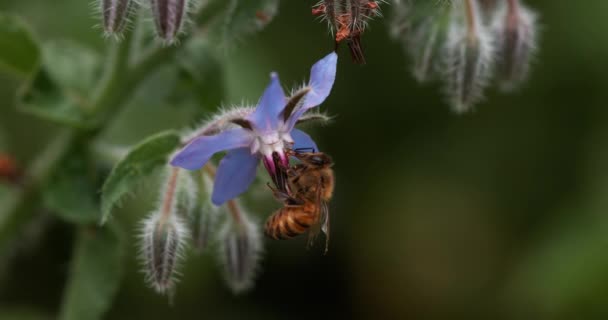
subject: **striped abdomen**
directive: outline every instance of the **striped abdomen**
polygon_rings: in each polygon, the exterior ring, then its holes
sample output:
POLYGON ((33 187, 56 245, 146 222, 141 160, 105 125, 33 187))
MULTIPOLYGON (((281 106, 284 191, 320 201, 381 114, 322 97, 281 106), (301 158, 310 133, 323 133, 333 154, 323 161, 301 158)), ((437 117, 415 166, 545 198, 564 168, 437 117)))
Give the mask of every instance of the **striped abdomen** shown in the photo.
POLYGON ((282 240, 289 239, 304 233, 313 225, 318 222, 318 213, 313 203, 307 203, 306 204, 294 206, 286 206, 278 210, 271 216, 267 219, 265 226, 265 234, 269 237, 278 240, 282 240))

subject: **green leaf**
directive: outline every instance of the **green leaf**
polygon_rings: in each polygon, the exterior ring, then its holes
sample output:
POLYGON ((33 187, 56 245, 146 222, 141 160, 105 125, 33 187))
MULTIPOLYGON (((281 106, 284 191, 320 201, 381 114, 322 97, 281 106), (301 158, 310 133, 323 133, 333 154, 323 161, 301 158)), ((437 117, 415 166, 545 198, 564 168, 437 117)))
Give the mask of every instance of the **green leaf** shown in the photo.
POLYGON ((100 212, 97 193, 96 182, 96 173, 93 168, 86 164, 90 163, 82 153, 72 152, 62 161, 62 165, 58 167, 50 179, 49 184, 43 191, 43 199, 46 207, 65 221, 78 224, 93 224, 98 222, 100 218, 100 212))
POLYGON ((105 312, 110 308, 112 301, 118 290, 123 275, 126 239, 115 224, 104 228, 81 228, 78 234, 71 265, 70 275, 63 298, 59 319, 64 320, 92 320, 101 319, 105 312))
POLYGON ((0 68, 16 74, 17 76, 27 77, 35 70, 39 62, 39 49, 26 23, 20 18, 2 13, 0 13, 0 49, 0 68))
POLYGON ((176 58, 180 72, 180 78, 182 86, 177 87, 175 94, 183 97, 191 93, 195 94, 199 104, 206 110, 212 110, 221 105, 226 93, 224 73, 221 62, 216 55, 213 48, 205 38, 197 37, 188 42, 186 46, 181 50, 176 58))
POLYGON ((43 46, 43 63, 42 67, 30 82, 22 90, 19 97, 19 109, 25 112, 54 122, 78 128, 88 128, 92 126, 92 122, 89 116, 88 112, 92 107, 91 97, 90 93, 93 91, 96 79, 101 72, 101 66, 100 59, 95 52, 71 42, 62 41, 60 42, 49 42, 43 46))
POLYGON ((167 165, 168 156, 180 146, 181 140, 180 135, 174 131, 167 131, 148 138, 138 145, 133 148, 113 169, 103 185, 102 190, 101 202, 102 224, 109 218, 111 211, 121 198, 132 191, 144 178, 154 173, 155 170, 167 165))

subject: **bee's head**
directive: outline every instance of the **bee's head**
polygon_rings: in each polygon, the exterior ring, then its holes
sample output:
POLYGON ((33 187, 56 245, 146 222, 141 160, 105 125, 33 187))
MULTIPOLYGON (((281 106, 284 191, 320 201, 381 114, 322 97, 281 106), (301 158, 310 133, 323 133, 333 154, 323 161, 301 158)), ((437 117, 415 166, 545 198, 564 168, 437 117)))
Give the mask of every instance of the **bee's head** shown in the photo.
POLYGON ((312 165, 320 167, 331 166, 333 163, 331 157, 324 153, 313 153, 307 156, 305 161, 312 165))

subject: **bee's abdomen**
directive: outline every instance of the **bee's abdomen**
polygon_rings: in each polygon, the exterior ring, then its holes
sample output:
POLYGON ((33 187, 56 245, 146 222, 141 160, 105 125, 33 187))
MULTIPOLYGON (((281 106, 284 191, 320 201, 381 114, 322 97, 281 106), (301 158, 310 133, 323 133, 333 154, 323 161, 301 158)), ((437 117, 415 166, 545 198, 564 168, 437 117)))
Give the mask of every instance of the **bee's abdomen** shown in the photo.
POLYGON ((292 238, 305 232, 311 227, 314 222, 314 215, 305 211, 303 206, 298 206, 296 207, 285 207, 280 209, 270 216, 266 222, 265 229, 265 234, 269 237, 278 240, 283 240, 292 238))

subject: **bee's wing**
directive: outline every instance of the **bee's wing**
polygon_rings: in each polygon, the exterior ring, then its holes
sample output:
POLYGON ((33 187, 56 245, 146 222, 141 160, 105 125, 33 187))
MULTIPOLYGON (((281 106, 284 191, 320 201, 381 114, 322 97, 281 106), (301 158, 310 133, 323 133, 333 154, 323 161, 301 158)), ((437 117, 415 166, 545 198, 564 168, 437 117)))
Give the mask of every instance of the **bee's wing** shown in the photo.
POLYGON ((321 230, 326 236, 325 254, 327 252, 329 243, 329 217, 328 206, 326 202, 322 198, 322 191, 323 193, 322 183, 319 181, 317 188, 315 200, 315 213, 316 220, 315 224, 311 228, 309 234, 309 239, 308 243, 310 247, 321 230))
POLYGON ((323 222, 321 229, 325 235, 326 240, 325 247, 325 255, 327 252, 329 247, 330 233, 329 235, 330 229, 330 217, 329 212, 328 203, 324 201, 322 201, 321 206, 321 218, 323 222))

